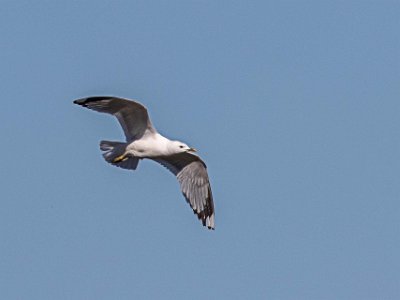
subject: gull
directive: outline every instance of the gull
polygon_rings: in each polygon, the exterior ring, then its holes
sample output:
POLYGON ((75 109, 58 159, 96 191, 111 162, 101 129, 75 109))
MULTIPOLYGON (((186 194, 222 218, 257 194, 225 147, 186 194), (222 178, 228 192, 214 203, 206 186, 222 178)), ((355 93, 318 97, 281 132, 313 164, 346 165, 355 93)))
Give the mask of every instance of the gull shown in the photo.
POLYGON ((117 118, 125 134, 126 142, 104 141, 100 141, 100 148, 103 152, 103 157, 108 163, 121 168, 135 171, 141 159, 150 159, 164 166, 175 175, 179 183, 183 195, 203 225, 211 229, 215 228, 213 199, 206 165, 196 153, 196 149, 190 147, 184 143, 179 141, 171 140, 161 135, 152 124, 145 106, 136 101, 128 99, 110 96, 95 96, 75 100, 74 103, 98 112, 111 114, 117 118))

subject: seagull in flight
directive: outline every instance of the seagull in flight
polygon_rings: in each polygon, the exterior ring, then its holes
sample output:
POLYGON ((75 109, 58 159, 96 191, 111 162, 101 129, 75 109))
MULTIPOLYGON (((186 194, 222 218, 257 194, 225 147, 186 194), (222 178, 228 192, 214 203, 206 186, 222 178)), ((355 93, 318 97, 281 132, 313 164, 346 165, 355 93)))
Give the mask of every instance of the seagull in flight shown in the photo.
POLYGON ((171 140, 161 135, 152 124, 145 106, 136 101, 112 96, 96 96, 75 100, 74 103, 98 112, 107 113, 115 116, 119 122, 124 132, 126 138, 126 142, 105 141, 100 141, 100 148, 103 152, 103 157, 108 163, 121 168, 135 171, 140 160, 145 158, 150 159, 164 166, 175 175, 180 185, 183 195, 203 225, 212 230, 215 228, 213 199, 206 165, 196 153, 196 149, 190 147, 183 142, 171 140))

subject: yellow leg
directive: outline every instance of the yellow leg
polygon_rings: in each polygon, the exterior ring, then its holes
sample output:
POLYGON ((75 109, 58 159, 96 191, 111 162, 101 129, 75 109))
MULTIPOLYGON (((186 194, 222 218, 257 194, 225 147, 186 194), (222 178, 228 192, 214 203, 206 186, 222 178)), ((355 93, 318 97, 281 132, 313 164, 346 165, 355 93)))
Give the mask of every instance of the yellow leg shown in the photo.
POLYGON ((128 159, 127 156, 126 158, 124 153, 123 155, 116 157, 113 161, 113 163, 118 163, 120 162, 128 159))

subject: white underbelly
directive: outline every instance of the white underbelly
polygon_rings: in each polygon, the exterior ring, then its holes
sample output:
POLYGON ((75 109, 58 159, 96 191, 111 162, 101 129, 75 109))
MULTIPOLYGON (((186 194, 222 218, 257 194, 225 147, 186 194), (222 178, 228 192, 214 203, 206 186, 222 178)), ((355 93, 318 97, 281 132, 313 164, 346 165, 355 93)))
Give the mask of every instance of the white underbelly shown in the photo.
POLYGON ((148 158, 161 156, 165 154, 165 143, 161 140, 160 140, 152 138, 148 139, 142 139, 134 141, 126 147, 127 153, 128 153, 134 156, 142 158, 148 158))

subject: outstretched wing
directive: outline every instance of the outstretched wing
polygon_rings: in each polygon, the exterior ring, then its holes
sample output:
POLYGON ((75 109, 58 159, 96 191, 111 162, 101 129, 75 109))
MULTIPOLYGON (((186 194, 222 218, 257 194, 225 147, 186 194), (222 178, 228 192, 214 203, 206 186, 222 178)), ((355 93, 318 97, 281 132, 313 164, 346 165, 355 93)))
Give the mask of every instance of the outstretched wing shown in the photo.
POLYGON ((156 130, 151 123, 146 107, 139 103, 138 102, 126 99, 109 96, 96 96, 94 97, 83 98, 74 101, 74 103, 96 111, 113 115, 117 118, 124 131, 126 137, 126 141, 130 142, 134 140, 139 139, 143 136, 149 133, 156 133, 156 130))
POLYGON ((180 184, 182 192, 187 201, 204 226, 206 226, 210 229, 215 229, 213 196, 212 195, 211 188, 205 163, 196 155, 189 153, 181 153, 175 155, 156 158, 154 160, 169 169, 177 178, 180 184))

